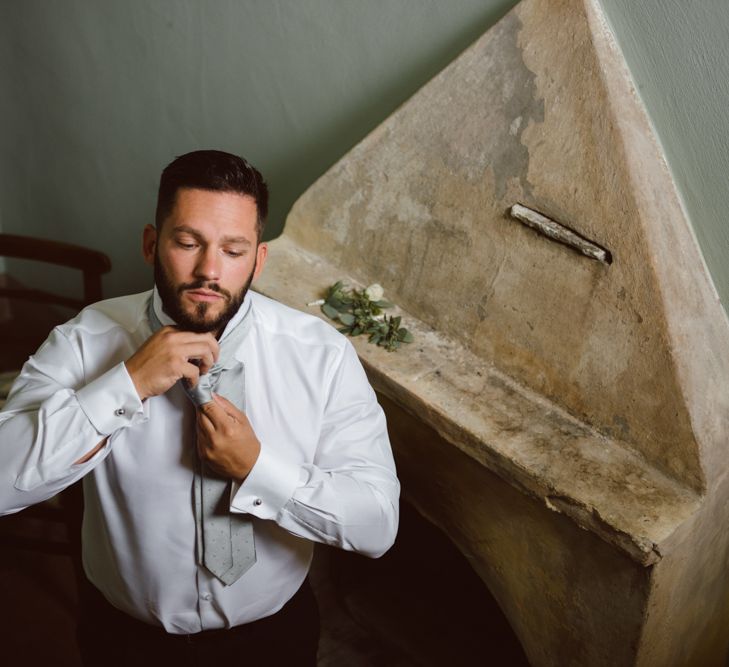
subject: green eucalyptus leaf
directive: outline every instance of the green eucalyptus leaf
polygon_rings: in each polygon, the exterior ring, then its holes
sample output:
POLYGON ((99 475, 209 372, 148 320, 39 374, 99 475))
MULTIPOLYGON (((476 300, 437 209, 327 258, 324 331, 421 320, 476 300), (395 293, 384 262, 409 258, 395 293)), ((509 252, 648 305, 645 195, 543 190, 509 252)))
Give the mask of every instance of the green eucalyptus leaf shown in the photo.
POLYGON ((340 321, 344 326, 337 328, 341 333, 356 336, 366 333, 369 342, 392 351, 400 347, 402 343, 410 343, 415 338, 408 330, 400 327, 401 317, 382 315, 383 309, 394 307, 392 303, 383 299, 375 301, 370 300, 365 291, 347 287, 343 281, 338 281, 326 290, 325 302, 320 308, 328 318, 340 321))

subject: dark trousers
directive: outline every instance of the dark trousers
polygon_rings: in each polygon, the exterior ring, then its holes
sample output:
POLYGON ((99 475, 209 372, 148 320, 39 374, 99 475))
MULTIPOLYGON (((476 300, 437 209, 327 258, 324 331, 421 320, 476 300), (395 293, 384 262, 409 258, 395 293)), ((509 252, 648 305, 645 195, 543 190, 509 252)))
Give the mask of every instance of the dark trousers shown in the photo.
POLYGON ((244 664, 259 667, 315 667, 319 632, 319 611, 308 578, 291 600, 277 614, 230 629, 205 631, 191 635, 177 635, 166 633, 164 629, 146 624, 116 609, 89 583, 82 592, 78 629, 78 642, 84 667, 139 667, 167 665, 174 667, 222 667, 235 664, 244 664))

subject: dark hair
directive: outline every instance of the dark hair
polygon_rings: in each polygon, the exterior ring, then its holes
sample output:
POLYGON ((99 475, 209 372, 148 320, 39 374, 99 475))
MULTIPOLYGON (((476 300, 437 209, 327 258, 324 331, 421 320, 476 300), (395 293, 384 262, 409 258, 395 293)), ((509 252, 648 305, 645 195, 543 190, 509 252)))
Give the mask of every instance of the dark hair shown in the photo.
POLYGON ((215 150, 197 150, 178 157, 163 170, 160 180, 155 220, 158 231, 175 205, 176 194, 179 189, 188 188, 235 193, 251 196, 257 204, 257 231, 259 241, 262 235, 268 212, 268 188, 260 172, 243 158, 226 152, 215 150))

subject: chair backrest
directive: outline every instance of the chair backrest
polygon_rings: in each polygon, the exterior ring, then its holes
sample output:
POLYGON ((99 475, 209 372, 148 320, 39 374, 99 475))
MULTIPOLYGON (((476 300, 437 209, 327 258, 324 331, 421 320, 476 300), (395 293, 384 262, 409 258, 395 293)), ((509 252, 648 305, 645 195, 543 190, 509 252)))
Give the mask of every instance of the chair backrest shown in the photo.
MULTIPOLYGON (((102 298, 101 276, 111 270, 111 260, 104 253, 79 246, 56 241, 9 234, 0 234, 0 256, 42 262, 80 270, 83 276, 83 294, 81 298, 71 298, 43 289, 27 288, 5 275, 7 285, 0 285, 0 298, 23 301, 52 307, 30 309, 30 316, 10 308, 10 318, 0 324, 0 408, 9 389, 13 376, 49 333, 49 328, 55 324, 54 319, 64 319, 60 314, 48 313, 55 306, 62 306, 76 311, 102 298)), ((80 483, 75 483, 59 494, 56 498, 26 510, 23 515, 37 519, 64 522, 66 529, 67 539, 59 543, 47 536, 45 524, 39 524, 40 535, 31 538, 3 533, 0 537, 0 546, 6 548, 29 549, 47 553, 64 553, 71 556, 77 582, 80 588, 84 579, 81 555, 81 525, 83 513, 83 497, 80 483)))
POLYGON ((109 257, 101 252, 79 246, 51 240, 8 234, 0 234, 0 257, 27 259, 79 269, 83 274, 83 299, 73 299, 42 290, 19 288, 0 288, 0 296, 25 299, 30 301, 63 305, 79 308, 102 299, 101 276, 111 270, 111 263, 109 257))
MULTIPOLYGON (((0 256, 15 259, 24 259, 81 270, 83 278, 83 293, 81 298, 74 298, 55 293, 50 290, 25 287, 10 276, 5 276, 5 284, 0 284, 0 299, 41 304, 49 306, 62 306, 76 311, 102 298, 101 276, 111 270, 111 262, 107 254, 76 245, 50 240, 10 234, 0 234, 0 256)), ((48 334, 48 329, 63 320, 61 316, 49 315, 49 309, 33 311, 32 317, 16 317, 13 308, 10 317, 0 325, 0 371, 19 369, 22 364, 35 350, 48 334)))

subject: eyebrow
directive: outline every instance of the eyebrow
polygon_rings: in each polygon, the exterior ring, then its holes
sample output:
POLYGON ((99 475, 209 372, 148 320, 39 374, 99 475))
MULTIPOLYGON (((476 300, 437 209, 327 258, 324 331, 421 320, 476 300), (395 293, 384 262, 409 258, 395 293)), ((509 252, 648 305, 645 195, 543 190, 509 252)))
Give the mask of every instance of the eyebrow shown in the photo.
MULTIPOLYGON (((173 233, 187 233, 194 237, 200 241, 205 241, 205 238, 195 229, 185 225, 181 225, 174 228, 173 233)), ((241 236, 225 236, 221 239, 223 243, 241 244, 251 246, 252 244, 248 238, 241 236)))

